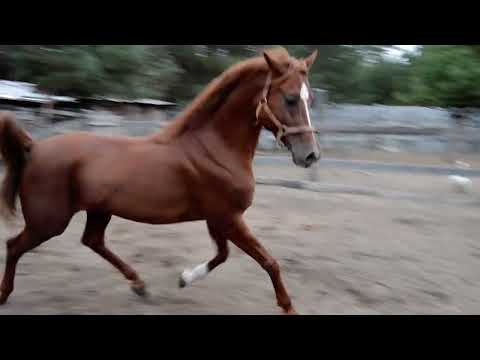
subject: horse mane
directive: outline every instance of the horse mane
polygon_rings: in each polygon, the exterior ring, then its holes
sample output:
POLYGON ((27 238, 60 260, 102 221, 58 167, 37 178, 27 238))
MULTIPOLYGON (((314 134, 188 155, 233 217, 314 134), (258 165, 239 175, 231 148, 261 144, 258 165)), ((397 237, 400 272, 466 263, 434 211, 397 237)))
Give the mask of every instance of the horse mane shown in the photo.
MULTIPOLYGON (((206 121, 224 104, 226 100, 235 90, 240 83, 247 75, 258 72, 267 72, 268 66, 263 56, 258 56, 243 61, 233 65, 226 70, 220 75, 209 83, 206 87, 186 108, 180 116, 168 127, 164 129, 171 134, 179 134, 185 131, 200 127, 206 121)), ((265 50, 271 56, 283 62, 288 62, 290 58, 289 54, 283 47, 265 50)))
MULTIPOLYGON (((184 112, 186 116, 191 115, 194 111, 205 110, 211 113, 216 111, 221 104, 235 89, 238 84, 244 77, 248 73, 264 70, 268 70, 266 62, 263 56, 258 56, 243 61, 231 66, 218 77, 209 83, 205 89, 196 97, 189 107, 188 106, 184 112)), ((269 55, 283 61, 289 61, 289 54, 283 47, 267 50, 269 55)))

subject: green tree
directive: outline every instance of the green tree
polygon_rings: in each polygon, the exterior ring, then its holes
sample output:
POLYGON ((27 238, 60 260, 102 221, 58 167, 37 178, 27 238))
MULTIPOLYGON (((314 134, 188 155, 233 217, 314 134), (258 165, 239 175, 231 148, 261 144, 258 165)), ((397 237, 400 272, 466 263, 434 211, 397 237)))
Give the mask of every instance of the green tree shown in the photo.
MULTIPOLYGON (((67 45, 13 46, 0 46, 0 76, 39 84, 40 88, 51 93, 76 96, 102 95, 107 96, 164 98, 179 102, 188 102, 195 96, 212 80, 232 64, 249 57, 261 54, 261 50, 273 45, 151 45, 147 46, 127 45, 67 45)), ((398 91, 400 98, 404 91, 397 79, 402 77, 405 71, 389 63, 384 62, 382 56, 386 46, 372 45, 285 45, 292 55, 298 57, 306 57, 317 48, 319 56, 310 73, 311 86, 323 88, 329 91, 331 100, 337 102, 392 102, 398 91)))
POLYGON ((373 63, 367 63, 363 64, 360 74, 360 82, 358 94, 356 98, 356 102, 364 104, 372 104, 374 103, 392 105, 398 104, 402 102, 401 95, 408 91, 409 64, 385 59, 381 59, 377 62, 373 63))
POLYGON ((411 74, 409 80, 410 84, 407 93, 403 95, 403 101, 407 103, 413 103, 430 106, 480 106, 480 54, 478 46, 446 45, 425 45, 421 55, 412 60, 412 65, 411 74))
POLYGON ((190 100, 198 94, 211 80, 219 75, 230 66, 236 62, 244 59, 254 53, 248 46, 242 45, 169 45, 168 50, 175 62, 180 69, 179 76, 176 82, 171 84, 168 92, 170 96, 175 99, 190 100))
POLYGON ((11 45, 0 45, 0 79, 10 79, 12 76, 13 68, 13 64, 11 63, 11 59, 9 55, 11 47, 11 45))
POLYGON ((351 102, 355 103, 364 100, 362 93, 366 90, 365 81, 370 81, 365 74, 366 68, 373 68, 375 64, 381 61, 383 53, 388 46, 370 45, 288 45, 287 48, 294 56, 300 57, 304 57, 308 55, 316 49, 319 54, 317 59, 311 70, 310 79, 311 86, 323 88, 328 91, 330 99, 335 102, 351 102), (369 67, 365 65, 373 64, 369 67))
POLYGON ((15 80, 32 82, 38 84, 40 89, 55 94, 78 96, 87 96, 100 95, 130 97, 148 96, 153 97, 162 97, 167 88, 167 84, 175 80, 179 70, 174 62, 162 48, 143 46, 121 45, 110 46, 106 45, 66 45, 62 46, 20 46, 10 49, 10 54, 12 61, 15 65, 15 80))

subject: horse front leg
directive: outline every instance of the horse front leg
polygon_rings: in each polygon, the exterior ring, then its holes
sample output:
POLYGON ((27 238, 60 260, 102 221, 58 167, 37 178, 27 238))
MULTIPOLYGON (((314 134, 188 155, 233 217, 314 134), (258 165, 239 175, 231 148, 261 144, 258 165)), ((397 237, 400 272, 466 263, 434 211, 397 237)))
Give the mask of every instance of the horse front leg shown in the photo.
POLYGON ((297 314, 292 305, 290 297, 284 285, 281 275, 279 264, 267 251, 259 242, 251 232, 241 216, 236 216, 231 222, 229 228, 229 239, 238 247, 251 257, 267 272, 271 279, 276 295, 278 305, 282 308, 285 314, 292 315, 296 315, 297 314))
POLYGON ((199 265, 192 269, 186 269, 181 275, 179 281, 179 287, 182 288, 189 286, 195 281, 203 279, 212 271, 227 260, 229 252, 226 235, 220 224, 214 221, 207 221, 207 225, 209 233, 217 248, 217 253, 215 257, 209 261, 199 265))

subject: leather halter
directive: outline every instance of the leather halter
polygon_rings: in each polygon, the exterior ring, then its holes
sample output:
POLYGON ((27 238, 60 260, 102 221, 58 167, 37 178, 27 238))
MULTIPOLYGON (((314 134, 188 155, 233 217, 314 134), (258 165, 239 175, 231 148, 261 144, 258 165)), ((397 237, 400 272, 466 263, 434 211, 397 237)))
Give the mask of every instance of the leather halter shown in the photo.
MULTIPOLYGON (((283 138, 287 136, 292 135, 308 132, 315 133, 320 132, 310 126, 300 126, 292 127, 282 124, 271 110, 268 104, 267 98, 272 84, 272 76, 270 72, 269 72, 265 86, 262 92, 262 96, 256 110, 256 117, 257 121, 256 123, 257 125, 260 121, 259 117, 262 111, 265 111, 268 116, 270 120, 277 128, 276 141, 280 145, 283 138)), ((274 81, 279 82, 289 75, 290 69, 285 75, 274 81)))

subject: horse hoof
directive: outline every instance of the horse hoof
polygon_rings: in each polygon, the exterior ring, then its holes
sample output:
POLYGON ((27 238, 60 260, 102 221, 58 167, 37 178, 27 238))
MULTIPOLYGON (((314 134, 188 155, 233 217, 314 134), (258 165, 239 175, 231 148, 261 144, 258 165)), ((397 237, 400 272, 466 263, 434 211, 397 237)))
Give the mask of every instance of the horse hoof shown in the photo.
POLYGON ((289 309, 284 311, 284 314, 287 315, 298 315, 296 316, 300 315, 295 311, 293 307, 289 309))
POLYGON ((187 282, 184 280, 183 276, 180 276, 179 279, 179 284, 178 282, 179 288, 185 288, 187 286, 187 282))
POLYGON ((148 294, 147 290, 146 292, 146 287, 144 282, 140 280, 138 281, 132 282, 131 287, 132 291, 137 295, 141 297, 146 297, 148 294))
POLYGON ((1 293, 0 294, 0 306, 5 304, 7 302, 8 296, 6 296, 1 293))

